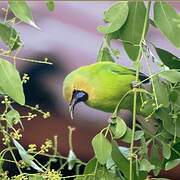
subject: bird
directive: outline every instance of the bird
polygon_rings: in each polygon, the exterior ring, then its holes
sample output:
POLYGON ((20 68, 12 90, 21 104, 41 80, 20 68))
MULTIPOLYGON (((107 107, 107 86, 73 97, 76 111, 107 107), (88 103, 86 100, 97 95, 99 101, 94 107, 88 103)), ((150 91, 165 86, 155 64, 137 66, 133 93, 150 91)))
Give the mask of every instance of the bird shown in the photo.
MULTIPOLYGON (((128 91, 132 90, 134 81, 136 83, 136 71, 128 68, 119 64, 112 62, 105 61, 103 62, 97 62, 86 66, 82 66, 74 70, 65 77, 63 84, 63 96, 65 100, 69 103, 69 111, 73 120, 74 114, 74 109, 76 104, 83 102, 90 107, 99 110, 106 112, 114 112, 115 109, 120 100, 126 95, 128 91)), ((133 93, 131 93, 126 97, 125 97, 121 104, 121 109, 132 109, 133 103, 133 93)), ((149 82, 148 80, 148 76, 142 73, 139 73, 139 81, 143 81, 145 83, 149 82)), ((137 103, 138 105, 140 100, 138 97, 137 103)))

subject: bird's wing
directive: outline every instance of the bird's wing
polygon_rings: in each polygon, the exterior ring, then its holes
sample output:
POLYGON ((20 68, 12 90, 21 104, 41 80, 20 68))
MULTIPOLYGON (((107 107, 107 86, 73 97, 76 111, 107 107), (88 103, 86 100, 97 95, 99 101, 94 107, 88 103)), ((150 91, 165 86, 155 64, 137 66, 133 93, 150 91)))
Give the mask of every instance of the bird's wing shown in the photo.
MULTIPOLYGON (((111 71, 114 73, 116 73, 120 75, 130 75, 131 74, 135 76, 136 75, 136 71, 132 69, 129 69, 125 67, 121 66, 117 67, 111 67, 111 71)), ((139 74, 139 78, 141 81, 145 81, 142 83, 149 83, 149 81, 148 76, 140 72, 139 74)))

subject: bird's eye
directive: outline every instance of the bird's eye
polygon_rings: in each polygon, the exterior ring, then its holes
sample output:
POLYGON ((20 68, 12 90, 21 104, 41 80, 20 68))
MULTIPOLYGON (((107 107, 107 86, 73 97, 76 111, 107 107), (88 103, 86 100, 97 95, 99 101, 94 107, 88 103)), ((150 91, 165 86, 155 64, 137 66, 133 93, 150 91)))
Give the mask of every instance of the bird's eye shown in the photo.
POLYGON ((88 94, 86 92, 77 90, 74 90, 73 93, 72 98, 75 98, 77 103, 83 101, 83 102, 87 100, 88 98, 88 94))

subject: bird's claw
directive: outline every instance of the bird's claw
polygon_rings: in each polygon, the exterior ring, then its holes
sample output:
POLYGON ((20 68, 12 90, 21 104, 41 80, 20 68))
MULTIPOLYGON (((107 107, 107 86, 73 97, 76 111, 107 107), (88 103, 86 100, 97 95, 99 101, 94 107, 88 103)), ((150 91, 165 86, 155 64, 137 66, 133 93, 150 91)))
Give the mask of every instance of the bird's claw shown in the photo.
POLYGON ((131 86, 133 88, 139 88, 140 86, 139 82, 137 81, 132 81, 131 86))

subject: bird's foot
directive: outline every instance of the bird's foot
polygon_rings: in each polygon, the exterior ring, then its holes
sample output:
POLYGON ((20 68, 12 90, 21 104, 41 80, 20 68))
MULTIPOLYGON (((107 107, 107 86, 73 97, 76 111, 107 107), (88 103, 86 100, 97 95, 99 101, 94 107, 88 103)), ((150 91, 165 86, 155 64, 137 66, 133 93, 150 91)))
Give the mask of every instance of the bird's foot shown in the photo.
POLYGON ((137 81, 132 81, 131 86, 133 88, 139 88, 140 86, 139 82, 137 81))

